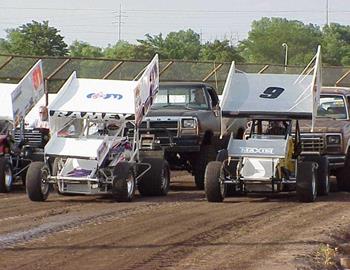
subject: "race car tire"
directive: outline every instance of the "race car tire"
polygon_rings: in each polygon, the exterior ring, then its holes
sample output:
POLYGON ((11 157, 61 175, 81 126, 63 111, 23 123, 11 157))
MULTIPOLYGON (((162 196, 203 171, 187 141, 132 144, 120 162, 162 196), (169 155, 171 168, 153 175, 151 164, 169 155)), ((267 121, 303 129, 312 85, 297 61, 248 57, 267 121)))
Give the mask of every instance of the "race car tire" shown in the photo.
POLYGON ((221 183, 220 182, 220 178, 222 163, 219 161, 211 161, 213 162, 209 162, 206 168, 205 173, 205 192, 208 202, 221 202, 225 199, 226 185, 221 183))
POLYGON ((48 169, 45 164, 44 162, 32 162, 29 167, 27 172, 26 179, 26 190, 29 198, 33 201, 44 201, 46 200, 48 196, 50 191, 49 184, 45 182, 45 178, 48 174, 48 169))
POLYGON ((314 162, 304 161, 302 162, 298 162, 297 166, 296 189, 296 194, 299 201, 304 202, 314 202, 317 196, 317 188, 316 169, 316 165, 314 162))
POLYGON ((7 193, 11 191, 13 182, 13 177, 12 168, 10 163, 7 159, 2 157, 1 159, 0 157, 0 193, 7 193))
POLYGON ((168 193, 170 186, 170 169, 169 165, 167 161, 159 158, 146 158, 141 162, 150 164, 151 168, 144 174, 138 183, 138 187, 139 193, 143 196, 164 196, 168 193))
POLYGON ((117 164, 113 171, 112 192, 113 198, 118 202, 131 202, 134 197, 136 185, 135 174, 133 168, 130 164, 126 162, 122 162, 122 163, 117 164))

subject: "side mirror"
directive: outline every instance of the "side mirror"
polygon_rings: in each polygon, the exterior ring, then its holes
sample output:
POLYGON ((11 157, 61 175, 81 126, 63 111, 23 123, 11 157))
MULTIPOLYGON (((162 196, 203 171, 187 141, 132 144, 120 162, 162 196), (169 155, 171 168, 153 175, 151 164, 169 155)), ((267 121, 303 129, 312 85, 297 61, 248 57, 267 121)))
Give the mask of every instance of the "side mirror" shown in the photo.
POLYGON ((217 105, 213 107, 213 111, 215 116, 218 117, 220 114, 220 107, 221 106, 217 105))

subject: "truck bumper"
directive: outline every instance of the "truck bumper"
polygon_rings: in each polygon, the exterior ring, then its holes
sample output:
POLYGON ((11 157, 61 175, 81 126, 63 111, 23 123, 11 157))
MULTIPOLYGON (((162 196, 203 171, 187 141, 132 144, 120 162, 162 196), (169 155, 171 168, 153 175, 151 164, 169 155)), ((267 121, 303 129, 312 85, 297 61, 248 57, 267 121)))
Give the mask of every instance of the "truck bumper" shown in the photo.
POLYGON ((341 168, 345 166, 345 162, 346 158, 345 155, 329 155, 325 156, 327 157, 329 164, 329 169, 336 169, 341 168))
POLYGON ((171 152, 196 152, 200 151, 200 141, 198 137, 196 136, 192 136, 194 137, 181 137, 173 138, 172 143, 173 144, 161 144, 161 145, 166 151, 171 152))

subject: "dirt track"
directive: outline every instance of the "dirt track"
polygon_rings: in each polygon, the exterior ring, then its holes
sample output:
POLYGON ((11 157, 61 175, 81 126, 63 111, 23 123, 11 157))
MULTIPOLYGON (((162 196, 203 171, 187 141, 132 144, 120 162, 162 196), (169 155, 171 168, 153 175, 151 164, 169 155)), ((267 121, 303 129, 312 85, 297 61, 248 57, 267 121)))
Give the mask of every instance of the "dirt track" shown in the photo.
POLYGON ((33 203, 28 200, 23 190, 0 196, 0 269, 169 269, 294 269, 305 265, 306 257, 318 248, 320 244, 328 240, 331 233, 346 227, 350 222, 350 193, 333 193, 327 197, 320 198, 316 203, 306 204, 297 203, 293 194, 228 198, 223 204, 207 203, 202 192, 194 190, 191 176, 178 176, 173 178, 172 190, 167 197, 147 198, 137 196, 133 203, 114 203, 109 198, 89 197, 85 196, 69 197, 50 194, 49 200, 44 203, 33 203))

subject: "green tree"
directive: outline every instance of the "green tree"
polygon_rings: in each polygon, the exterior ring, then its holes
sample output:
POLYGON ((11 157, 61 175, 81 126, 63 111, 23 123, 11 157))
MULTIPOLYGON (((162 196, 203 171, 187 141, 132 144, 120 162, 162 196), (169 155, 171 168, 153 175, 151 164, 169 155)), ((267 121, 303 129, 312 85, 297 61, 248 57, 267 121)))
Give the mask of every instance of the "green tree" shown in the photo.
POLYGON ((69 47, 69 55, 75 57, 102 57, 103 55, 102 48, 94 46, 91 45, 86 42, 79 41, 75 40, 69 47))
POLYGON ((18 54, 33 55, 62 56, 68 54, 67 45, 63 40, 63 36, 61 36, 56 28, 49 26, 48 21, 43 21, 42 23, 33 21, 16 28, 7 30, 7 38, 5 46, 6 50, 10 53, 18 54))
POLYGON ((350 26, 346 26, 334 23, 329 26, 325 26, 323 29, 322 47, 323 61, 324 62, 331 65, 350 65, 350 26))
POLYGON ((299 21, 289 20, 282 18, 262 18, 261 20, 253 21, 251 30, 248 34, 248 38, 240 43, 240 48, 241 54, 248 62, 259 63, 269 63, 282 64, 284 57, 284 50, 282 46, 283 43, 287 43, 289 48, 288 53, 288 64, 305 64, 309 62, 316 51, 317 47, 321 42, 322 37, 322 33, 318 26, 310 24, 306 25, 299 21))
POLYGON ((113 46, 108 46, 104 51, 104 56, 109 58, 120 59, 134 59, 135 57, 135 45, 131 44, 126 41, 119 41, 113 46))
POLYGON ((151 35, 147 34, 145 40, 137 40, 141 44, 137 46, 137 55, 139 55, 143 58, 149 58, 156 53, 158 53, 162 59, 171 59, 194 60, 198 60, 201 48, 200 39, 200 35, 196 33, 193 30, 190 29, 186 30, 181 30, 177 32, 170 32, 164 39, 162 34, 156 35, 152 37, 151 35))
POLYGON ((234 46, 231 46, 228 40, 224 40, 222 41, 218 40, 214 40, 214 42, 208 42, 203 45, 202 45, 200 53, 200 60, 211 60, 221 62, 228 62, 235 61, 240 63, 244 62, 244 58, 240 56, 238 52, 234 46))

